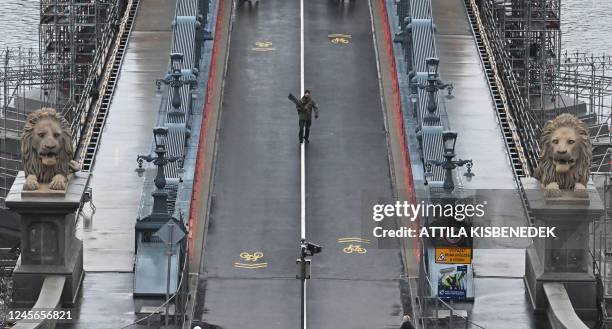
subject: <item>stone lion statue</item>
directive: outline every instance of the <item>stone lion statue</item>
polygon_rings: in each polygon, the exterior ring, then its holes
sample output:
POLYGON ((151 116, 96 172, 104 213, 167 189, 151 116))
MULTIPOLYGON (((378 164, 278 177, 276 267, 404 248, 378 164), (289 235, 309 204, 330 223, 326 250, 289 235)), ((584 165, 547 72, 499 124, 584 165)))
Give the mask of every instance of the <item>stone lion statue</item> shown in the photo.
POLYGON ((539 163, 534 175, 540 182, 545 191, 545 195, 549 197, 557 197, 561 195, 561 190, 573 190, 576 196, 586 197, 586 188, 589 178, 592 155, 592 148, 587 128, 583 122, 574 116, 566 113, 559 116, 545 124, 540 140, 540 154, 539 163))
POLYGON ((26 178, 23 188, 25 190, 39 190, 39 183, 48 183, 51 190, 65 190, 67 186, 69 173, 80 170, 78 164, 72 160, 74 155, 69 124, 61 115, 51 108, 42 108, 29 114, 21 134, 21 155, 26 178))

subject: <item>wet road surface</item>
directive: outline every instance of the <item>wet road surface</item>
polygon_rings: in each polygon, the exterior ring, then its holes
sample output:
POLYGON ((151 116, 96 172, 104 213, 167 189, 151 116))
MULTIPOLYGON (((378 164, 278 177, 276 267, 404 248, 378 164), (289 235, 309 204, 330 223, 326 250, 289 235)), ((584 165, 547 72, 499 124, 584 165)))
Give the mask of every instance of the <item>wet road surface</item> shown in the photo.
POLYGON ((300 93, 299 1, 265 0, 254 6, 246 3, 237 9, 231 39, 229 61, 221 113, 211 206, 204 250, 204 263, 198 290, 198 303, 194 319, 224 328, 298 328, 300 321, 299 282, 295 279, 296 271, 295 263, 299 244, 299 150, 297 140, 297 115, 287 96, 289 92, 300 93), (257 268, 246 268, 236 263, 257 268))
MULTIPOLYGON (((253 7, 247 3, 237 9, 232 35, 222 111, 212 201, 195 319, 222 328, 298 328, 300 324, 300 283, 295 278, 300 235, 300 220, 298 119, 294 107, 286 98, 289 91, 298 95, 300 86, 300 1, 266 0, 253 7)), ((312 258, 312 278, 308 284, 308 328, 382 328, 398 326, 401 312, 399 280, 402 268, 398 248, 378 250, 375 243, 360 243, 362 253, 342 251, 350 245, 337 239, 361 236, 361 191, 378 190, 382 198, 391 196, 386 137, 380 98, 368 2, 313 0, 305 2, 305 87, 311 91, 321 110, 320 120, 313 121, 310 142, 306 148, 306 223, 308 240, 323 246, 323 252, 312 258), (338 40, 334 43, 330 34, 343 34, 348 43, 338 40)))
POLYGON ((306 200, 307 236, 309 240, 324 247, 323 252, 312 257, 312 278, 308 285, 308 318, 309 328, 325 329, 340 328, 389 328, 400 326, 401 308, 399 278, 402 270, 399 247, 394 244, 385 249, 379 249, 370 232, 364 232, 363 194, 374 195, 378 198, 390 199, 392 195, 387 144, 368 1, 339 1, 320 0, 305 2, 305 86, 310 89, 321 110, 320 119, 313 122, 311 143, 307 145, 306 182, 307 196, 306 200), (370 239, 370 243, 362 242, 344 242, 346 237, 362 237, 370 239), (349 35, 348 43, 334 42, 333 34, 349 35), (350 245, 363 247, 367 252, 345 251, 350 245))

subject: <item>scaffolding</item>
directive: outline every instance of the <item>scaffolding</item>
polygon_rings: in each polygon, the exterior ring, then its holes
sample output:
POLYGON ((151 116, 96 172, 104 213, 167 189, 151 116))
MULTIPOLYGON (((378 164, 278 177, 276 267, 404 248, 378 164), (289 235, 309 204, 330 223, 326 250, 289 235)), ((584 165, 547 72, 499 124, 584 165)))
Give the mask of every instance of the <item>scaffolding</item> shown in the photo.
POLYGON ((538 140, 544 123, 562 113, 573 113, 589 125, 594 147, 593 172, 609 171, 610 165, 609 139, 610 115, 612 84, 612 65, 610 57, 602 56, 598 57, 584 53, 561 53, 560 0, 475 0, 483 25, 483 30, 489 43, 487 48, 496 65, 495 70, 506 92, 511 116, 516 120, 522 145, 532 171, 536 167, 539 156, 538 140))
POLYGON ((42 56, 41 60, 44 71, 50 67, 58 69, 60 74, 57 82, 51 91, 62 107, 76 106, 86 88, 89 75, 96 56, 111 35, 117 19, 117 6, 116 1, 100 0, 40 0, 40 12, 39 47, 42 56))
POLYGON ((0 85, 2 89, 0 96, 0 208, 4 203, 4 197, 8 191, 16 174, 20 170, 19 135, 28 114, 32 109, 50 105, 49 98, 45 96, 44 91, 50 87, 47 83, 52 83, 57 77, 57 71, 50 65, 44 74, 40 64, 38 51, 32 49, 8 48, 0 50, 0 85))
POLYGON ((612 104, 612 56, 600 56, 576 51, 571 53, 565 52, 562 56, 557 84, 560 94, 568 95, 567 99, 574 102, 570 104, 563 104, 563 106, 576 108, 581 105, 585 107, 584 112, 581 118, 589 127, 593 148, 593 161, 591 169, 591 173, 610 173, 611 150, 612 146, 611 120, 612 104))
POLYGON ((530 110, 551 110, 557 106, 558 90, 555 85, 557 73, 559 68, 561 49, 560 10, 560 0, 484 0, 483 7, 487 10, 492 11, 491 15, 495 18, 500 35, 508 52, 512 70, 517 79, 519 89, 530 110))

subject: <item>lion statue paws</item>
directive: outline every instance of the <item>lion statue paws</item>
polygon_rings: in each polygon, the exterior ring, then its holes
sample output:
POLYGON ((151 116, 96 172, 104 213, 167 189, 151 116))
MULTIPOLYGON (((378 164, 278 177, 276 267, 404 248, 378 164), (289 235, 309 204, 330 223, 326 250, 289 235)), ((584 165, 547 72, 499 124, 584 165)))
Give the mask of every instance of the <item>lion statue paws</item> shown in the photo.
POLYGON ((558 184, 556 182, 552 182, 545 186, 545 196, 548 197, 557 197, 561 196, 562 193, 560 189, 558 184))
POLYGON ((77 172, 81 170, 81 167, 78 162, 74 161, 75 160, 70 160, 69 165, 71 171, 73 172, 77 172))
POLYGON ((588 192, 587 194, 586 186, 581 183, 576 183, 574 187, 574 195, 577 197, 585 198, 588 197, 588 192))
POLYGON ((67 185, 67 178, 64 176, 60 174, 54 176, 52 180, 49 184, 49 188, 53 190, 65 190, 67 185))
POLYGON ((36 176, 34 175, 28 175, 25 181, 23 188, 24 190, 33 191, 31 190, 36 190, 39 188, 39 184, 36 176))

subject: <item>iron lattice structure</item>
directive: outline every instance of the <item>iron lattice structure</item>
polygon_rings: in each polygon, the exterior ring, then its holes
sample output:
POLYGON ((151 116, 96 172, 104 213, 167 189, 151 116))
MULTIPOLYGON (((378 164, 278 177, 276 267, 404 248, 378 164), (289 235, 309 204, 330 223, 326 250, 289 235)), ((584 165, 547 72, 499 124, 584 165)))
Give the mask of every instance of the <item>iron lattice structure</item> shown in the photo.
POLYGON ((116 1, 100 0, 40 0, 40 21, 39 38, 42 64, 45 71, 50 67, 57 68, 60 74, 57 82, 51 91, 60 105, 70 106, 78 103, 85 89, 91 68, 95 61, 96 54, 112 35, 111 31, 114 27, 117 17, 117 10, 116 1))
POLYGON ((17 172, 21 169, 19 149, 19 135, 30 108, 39 107, 48 105, 45 100, 44 90, 50 88, 49 84, 57 79, 57 71, 50 65, 44 73, 40 64, 38 51, 32 49, 9 48, 0 50, 0 85, 2 89, 0 96, 0 207, 3 206, 4 197, 8 191, 17 172))
POLYGON ((587 108, 586 114, 581 117, 589 126, 593 147, 593 160, 591 171, 598 174, 610 174, 611 162, 612 135, 611 131, 612 95, 612 56, 597 56, 577 51, 571 53, 565 52, 561 59, 560 69, 556 84, 560 93, 571 96, 566 99, 572 100, 573 104, 562 104, 566 107, 576 107, 583 103, 587 108))
POLYGON ((503 1, 485 1, 485 7, 493 12, 493 16, 498 22, 497 26, 510 56, 512 70, 516 77, 521 94, 525 99, 529 109, 535 110, 555 107, 558 94, 555 84, 560 61, 561 47, 561 40, 560 19, 561 15, 560 0, 505 0, 503 1))

